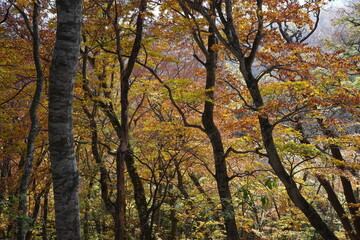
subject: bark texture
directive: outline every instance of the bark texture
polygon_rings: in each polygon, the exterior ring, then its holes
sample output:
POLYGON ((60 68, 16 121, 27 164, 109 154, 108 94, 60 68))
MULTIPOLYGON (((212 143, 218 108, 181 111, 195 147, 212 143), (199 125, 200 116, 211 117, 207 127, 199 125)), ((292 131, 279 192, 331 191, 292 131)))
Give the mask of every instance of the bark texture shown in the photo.
POLYGON ((50 72, 49 93, 49 133, 50 149, 51 169, 53 177, 53 182, 55 205, 55 223, 57 239, 70 240, 80 240, 80 222, 78 189, 79 177, 74 150, 73 131, 73 120, 72 122, 73 109, 72 105, 73 99, 74 82, 79 53, 82 11, 82 4, 81 0, 56 0, 57 14, 57 27, 56 40, 50 72))
POLYGON ((338 239, 333 232, 323 220, 319 214, 311 204, 303 197, 296 184, 293 178, 288 173, 285 168, 282 164, 280 157, 276 148, 274 140, 272 134, 272 127, 267 118, 259 117, 264 146, 265 146, 268 155, 269 163, 273 169, 275 173, 284 185, 288 194, 289 198, 291 199, 295 206, 299 208, 308 219, 311 224, 324 239, 329 240, 336 240, 338 239))

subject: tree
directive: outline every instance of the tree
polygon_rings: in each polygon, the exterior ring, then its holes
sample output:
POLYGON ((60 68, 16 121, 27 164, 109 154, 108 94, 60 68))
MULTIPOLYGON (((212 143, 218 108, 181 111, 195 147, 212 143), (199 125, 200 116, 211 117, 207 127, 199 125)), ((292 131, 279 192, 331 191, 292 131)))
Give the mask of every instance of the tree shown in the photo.
MULTIPOLYGON (((125 164, 128 171, 134 190, 134 196, 140 222, 141 235, 140 239, 151 239, 152 235, 148 221, 149 215, 144 188, 139 174, 136 167, 130 144, 129 127, 130 129, 129 118, 129 96, 131 76, 138 56, 140 52, 144 29, 144 25, 147 8, 147 0, 136 3, 136 18, 134 39, 129 51, 128 55, 124 55, 125 48, 123 43, 121 34, 128 34, 132 35, 132 32, 118 24, 120 19, 125 19, 126 15, 130 13, 130 18, 129 28, 131 28, 133 18, 132 11, 135 3, 120 4, 116 1, 111 1, 103 6, 99 3, 99 7, 110 25, 114 36, 109 42, 96 40, 98 47, 102 49, 105 53, 115 56, 120 66, 118 73, 120 89, 120 117, 117 117, 115 105, 113 102, 111 90, 106 82, 106 70, 105 66, 101 66, 104 74, 98 78, 102 83, 100 84, 101 92, 104 96, 106 100, 97 98, 97 93, 91 90, 87 84, 85 73, 83 74, 85 82, 84 87, 87 95, 98 105, 108 118, 118 139, 118 144, 116 154, 116 200, 114 204, 114 220, 116 232, 116 239, 125 239, 127 234, 126 231, 126 217, 125 213, 126 207, 125 180, 125 164), (110 42, 114 50, 107 47, 110 42)), ((86 70, 87 61, 83 61, 83 66, 86 70)), ((85 51, 86 56, 91 63, 90 58, 85 51)), ((94 58, 91 67, 95 67, 94 58)), ((110 206, 109 201, 106 200, 107 206, 110 206)))
MULTIPOLYGON (((29 238, 32 233, 32 228, 36 223, 39 211, 38 205, 29 207, 28 209, 27 202, 34 200, 38 203, 42 197, 42 187, 45 187, 47 181, 43 181, 44 185, 34 185, 39 168, 44 159, 43 151, 46 151, 45 142, 43 133, 38 134, 41 126, 45 126, 44 115, 44 108, 41 107, 42 97, 42 87, 44 80, 44 76, 47 71, 43 72, 44 67, 42 65, 46 66, 43 60, 47 58, 46 46, 49 35, 48 26, 42 18, 44 11, 48 9, 48 4, 39 5, 28 2, 16 3, 9 1, 3 1, 1 7, 4 7, 5 18, 1 21, 3 30, 6 29, 3 33, 3 41, 14 46, 3 48, 2 55, 9 57, 1 63, 1 71, 4 78, 3 87, 10 89, 3 97, 0 105, 4 108, 8 109, 3 117, 5 126, 7 121, 4 119, 13 119, 13 124, 16 119, 24 123, 17 129, 12 131, 17 131, 17 137, 14 138, 15 134, 10 138, 4 142, 3 154, 8 155, 4 159, 1 172, 2 182, 6 186, 8 181, 18 182, 13 178, 11 181, 11 175, 19 177, 19 183, 7 188, 5 192, 1 190, 1 201, 9 202, 9 204, 5 204, 5 209, 11 206, 9 199, 14 199, 19 200, 19 204, 14 204, 11 211, 16 218, 18 238, 20 239, 29 238), (16 49, 23 48, 25 53, 15 61, 11 51, 16 49), (12 141, 12 150, 8 151, 7 141, 12 141), (19 103, 23 106, 19 105, 16 112, 9 110, 19 103), (11 71, 10 69, 18 69, 23 72, 11 71), (24 114, 26 108, 30 109, 28 114, 24 114), (9 158, 13 158, 13 161, 7 163, 9 158), (9 200, 4 199, 6 192, 9 200), (24 67, 15 68, 19 64, 24 67), (10 167, 14 164, 19 167, 10 167), (40 31, 38 26, 43 26, 40 31), (12 72, 12 78, 8 74, 12 72), (33 195, 34 191, 40 191, 33 195), (23 30, 18 31, 19 27, 23 30), (26 132, 27 136, 22 134, 26 132), (25 144, 17 144, 22 142, 25 144)), ((3 129, 1 134, 4 138, 10 131, 3 129)), ((8 234, 15 230, 8 224, 8 234)))
POLYGON ((38 17, 39 19, 39 4, 34 2, 33 7, 33 15, 32 17, 33 21, 31 26, 25 12, 15 5, 14 5, 20 13, 24 19, 29 32, 31 33, 33 44, 33 56, 36 68, 37 76, 37 84, 35 92, 29 112, 32 123, 27 142, 27 151, 25 160, 24 167, 23 175, 21 180, 19 194, 20 194, 19 211, 20 217, 18 223, 18 239, 25 239, 26 235, 25 223, 25 219, 27 207, 26 198, 27 200, 27 193, 29 182, 30 177, 32 169, 32 163, 34 158, 35 148, 35 139, 37 134, 39 130, 39 121, 37 115, 37 110, 40 103, 42 92, 43 85, 44 81, 44 74, 42 68, 39 51, 39 42, 40 44, 38 17))
MULTIPOLYGON (((202 36, 200 27, 191 30, 196 43, 204 56, 205 60, 204 62, 195 54, 199 62, 203 65, 206 70, 206 75, 205 90, 207 99, 204 102, 204 108, 201 116, 202 122, 202 126, 194 124, 189 124, 183 111, 176 103, 171 92, 176 90, 172 90, 166 85, 164 86, 168 89, 171 100, 174 106, 182 117, 183 123, 185 127, 191 127, 202 130, 208 137, 211 143, 213 154, 215 170, 215 178, 217 183, 218 193, 220 198, 225 226, 227 239, 239 239, 239 234, 235 219, 235 213, 229 185, 229 179, 227 171, 227 166, 225 150, 221 134, 214 120, 214 108, 215 106, 214 91, 216 83, 216 73, 218 57, 217 53, 215 49, 218 41, 214 31, 213 26, 209 26, 208 32, 207 45, 202 36)), ((195 19, 195 16, 191 14, 189 9, 185 5, 181 5, 181 0, 180 5, 184 12, 183 16, 190 19, 195 19)), ((214 5, 210 4, 210 9, 214 9, 214 5)))
POLYGON ((344 57, 352 59, 351 61, 357 66, 357 72, 354 72, 352 78, 354 86, 358 89, 360 88, 360 80, 358 74, 359 66, 359 62, 358 57, 360 54, 360 42, 359 38, 360 24, 360 4, 354 1, 350 1, 348 6, 344 9, 337 11, 340 13, 340 17, 334 20, 335 22, 336 29, 334 33, 330 39, 326 39, 325 43, 327 47, 334 51, 342 51, 342 54, 344 57))
MULTIPOLYGON (((2 1, 0 15, 0 60, 0 238, 10 238, 16 234, 18 220, 23 220, 28 231, 26 239, 52 239, 62 226, 64 209, 73 209, 66 217, 72 239, 86 238, 147 239, 321 239, 320 233, 328 239, 358 239, 358 203, 359 136, 354 133, 358 130, 359 92, 354 81, 358 73, 358 55, 355 48, 337 44, 333 50, 316 43, 313 35, 318 25, 323 1, 267 1, 237 0, 209 1, 176 0, 162 1, 107 1, 89 0, 83 2, 80 60, 77 68, 79 18, 70 18, 77 23, 72 24, 59 14, 59 31, 51 71, 49 116, 45 97, 40 98, 38 111, 39 128, 34 147, 33 169, 28 182, 26 219, 21 219, 18 212, 22 171, 26 165, 28 137, 31 126, 29 111, 37 80, 31 31, 34 5, 39 3, 39 56, 44 72, 44 85, 48 84, 48 67, 55 37, 55 2, 17 1, 14 8, 14 1, 2 1), (51 188, 50 161, 46 122, 48 115, 55 196, 51 188), (57 123, 63 136, 53 134, 57 123), (76 34, 63 34, 63 29, 71 31, 75 26, 76 34), (59 107, 67 107, 67 112, 59 117, 53 117, 63 111, 59 107), (79 219, 78 203, 80 207, 81 225, 79 219), (77 188, 78 176, 82 179, 77 188), (61 161, 58 153, 64 153, 61 161)), ((76 13, 69 1, 58 1, 58 7, 71 15, 76 13)), ((355 30, 349 37, 356 40, 355 30)), ((67 236, 58 232, 59 238, 67 236)))
MULTIPOLYGON (((307 13, 314 11, 318 11, 319 7, 311 1, 307 2, 303 5, 296 1, 294 2, 290 1, 278 6, 270 2, 266 2, 259 0, 256 4, 234 1, 212 2, 215 6, 215 11, 197 2, 183 1, 194 10, 200 13, 209 23, 214 28, 217 35, 223 45, 232 55, 239 67, 239 70, 245 82, 247 91, 250 93, 252 104, 244 103, 258 113, 259 127, 261 131, 263 145, 266 151, 266 156, 274 172, 284 185, 290 198, 296 207, 300 209, 308 219, 313 227, 321 234, 324 239, 338 239, 328 225, 322 218, 319 213, 306 199, 298 187, 292 172, 289 173, 283 163, 282 157, 279 153, 275 140, 274 133, 275 127, 280 123, 293 116, 299 114, 299 111, 303 106, 296 104, 295 108, 284 115, 283 119, 273 122, 271 116, 272 115, 271 106, 274 102, 267 101, 270 98, 264 98, 263 86, 260 81, 268 74, 275 75, 277 70, 280 76, 288 69, 287 64, 284 63, 285 57, 279 58, 284 51, 277 49, 277 43, 281 44, 281 40, 273 39, 273 46, 269 39, 270 34, 276 34, 273 26, 274 22, 279 24, 279 32, 284 36, 284 32, 282 28, 282 22, 287 26, 292 26, 296 29, 299 26, 303 26, 309 23, 308 15, 304 12, 304 15, 292 16, 292 11, 303 12, 303 8, 307 8, 307 13), (244 13, 236 9, 248 9, 247 15, 247 19, 250 19, 250 26, 242 25, 241 17, 244 13), (289 12, 285 11, 279 16, 273 15, 277 7, 281 8, 286 5, 288 5, 289 12), (263 60, 268 61, 270 56, 275 59, 275 63, 269 62, 263 65, 261 63, 263 60), (259 64, 263 69, 258 73, 254 70, 258 67, 254 64, 259 64), (213 16, 218 16, 217 20, 213 20, 213 16), (264 50, 269 46, 269 51, 264 50), (248 35, 243 34, 248 31, 248 35), (241 33, 238 29, 242 29, 241 33)), ((303 37, 298 30, 291 37, 302 39, 294 45, 305 50, 307 46, 302 46, 302 42, 309 36, 303 37)), ((296 51, 301 50, 297 48, 294 52, 295 57, 303 64, 308 61, 311 62, 312 58, 303 59, 296 51)), ((304 72, 298 77, 309 79, 311 72, 309 67, 308 73, 304 72)), ((281 104, 278 103, 278 111, 281 112, 281 104)), ((305 68, 299 66, 298 71, 305 68)), ((285 40, 290 43, 291 41, 285 37, 285 40)), ((306 94, 302 95, 306 98, 306 94)))
POLYGON ((73 98, 74 82, 80 46, 80 40, 82 13, 82 1, 56 0, 57 16, 57 32, 56 39, 50 72, 49 93, 49 135, 50 149, 51 169, 53 177, 53 183, 55 203, 56 235, 58 239, 67 239, 80 240, 80 220, 78 190, 79 176, 74 150, 73 129, 73 110, 72 106, 73 98))

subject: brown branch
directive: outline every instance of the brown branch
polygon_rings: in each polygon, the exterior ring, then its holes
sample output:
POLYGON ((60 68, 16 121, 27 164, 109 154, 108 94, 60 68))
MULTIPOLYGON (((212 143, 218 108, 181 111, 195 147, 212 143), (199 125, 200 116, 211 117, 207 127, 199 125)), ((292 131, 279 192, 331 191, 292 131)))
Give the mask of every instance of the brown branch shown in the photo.
POLYGON ((235 148, 229 147, 225 153, 224 156, 225 158, 228 157, 231 152, 238 154, 242 154, 253 153, 257 154, 263 157, 268 157, 268 155, 260 152, 261 149, 263 149, 259 147, 254 150, 240 151, 233 149, 235 148))
POLYGON ((228 178, 229 180, 230 181, 235 178, 239 177, 252 176, 254 173, 259 172, 268 172, 272 170, 257 169, 259 170, 254 170, 250 172, 248 171, 246 171, 242 173, 237 173, 233 175, 228 178))
POLYGON ((24 90, 26 86, 33 82, 35 82, 38 80, 32 80, 26 83, 19 89, 17 93, 8 99, 3 102, 0 103, 0 107, 1 106, 13 100, 14 99, 24 90))
POLYGON ((138 61, 137 62, 137 63, 147 69, 163 86, 168 92, 170 100, 172 104, 176 109, 180 115, 182 119, 183 123, 185 127, 189 127, 196 128, 202 131, 204 131, 204 129, 202 126, 195 124, 191 124, 188 122, 186 117, 185 114, 180 107, 176 102, 173 97, 172 91, 170 87, 166 84, 156 72, 154 69, 138 61))

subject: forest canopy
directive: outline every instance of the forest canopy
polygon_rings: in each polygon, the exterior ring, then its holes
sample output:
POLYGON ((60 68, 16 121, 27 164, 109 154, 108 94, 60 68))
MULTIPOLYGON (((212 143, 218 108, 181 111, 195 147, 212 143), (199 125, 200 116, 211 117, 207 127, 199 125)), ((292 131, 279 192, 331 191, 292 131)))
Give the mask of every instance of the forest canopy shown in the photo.
POLYGON ((360 240, 360 91, 360 2, 350 1, 342 8, 330 8, 332 1, 304 0, 154 0, 105 0, 58 0, 54 1, 0 0, 0 239, 93 239, 140 240, 225 239, 229 240, 276 239, 345 239, 360 240), (331 19, 325 33, 324 19, 330 15, 331 19))

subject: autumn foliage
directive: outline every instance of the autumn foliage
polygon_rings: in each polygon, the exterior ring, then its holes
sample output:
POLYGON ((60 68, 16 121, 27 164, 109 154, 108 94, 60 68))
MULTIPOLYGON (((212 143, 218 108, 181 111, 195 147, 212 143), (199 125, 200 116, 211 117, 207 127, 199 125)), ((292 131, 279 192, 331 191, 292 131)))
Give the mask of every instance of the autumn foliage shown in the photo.
MULTIPOLYGON (((84 0, 80 53, 75 81, 73 118, 74 126, 74 147, 80 181, 81 234, 83 239, 230 239, 360 239, 359 132, 360 107, 359 76, 359 46, 360 6, 357 2, 342 12, 333 23, 334 38, 325 40, 314 36, 321 26, 321 17, 329 1, 259 0, 225 0, 111 1, 84 0)), ((55 239, 55 212, 48 135, 48 89, 51 58, 56 37, 56 14, 54 1, 0 1, 0 239, 15 239, 21 225, 27 239, 55 239), (28 144, 32 123, 30 112, 39 77, 35 51, 39 54, 44 83, 36 113, 39 125, 34 142, 34 155, 26 196, 20 190, 29 151, 28 144), (38 23, 39 45, 34 45, 34 25, 38 23), (21 212, 19 207, 23 196, 27 203, 26 213, 21 212)))

